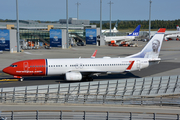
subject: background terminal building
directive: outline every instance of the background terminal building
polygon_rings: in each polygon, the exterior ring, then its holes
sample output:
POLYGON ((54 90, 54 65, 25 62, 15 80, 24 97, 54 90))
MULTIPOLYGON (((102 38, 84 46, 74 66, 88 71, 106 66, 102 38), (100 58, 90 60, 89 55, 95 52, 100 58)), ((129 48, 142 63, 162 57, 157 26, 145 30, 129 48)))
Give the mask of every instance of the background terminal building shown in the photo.
MULTIPOLYGON (((61 19, 58 21, 53 22, 43 21, 22 20, 19 21, 20 42, 21 47, 22 49, 37 48, 42 47, 46 45, 53 47, 64 47, 62 46, 66 44, 66 19, 61 19)), ((69 39, 69 43, 72 44, 75 42, 83 42, 87 44, 91 44, 93 45, 97 43, 97 36, 100 35, 100 29, 95 27, 97 26, 95 25, 90 25, 90 21, 88 20, 77 20, 77 18, 69 18, 68 23, 69 21, 68 27, 69 39)), ((16 52, 17 50, 17 39, 13 38, 17 38, 15 32, 16 34, 16 28, 17 28, 16 24, 16 20, 9 20, 4 22, 0 22, 0 50, 7 50, 12 52, 16 52), (11 45, 12 42, 14 46, 11 45), (3 35, 8 35, 6 36, 3 35)))

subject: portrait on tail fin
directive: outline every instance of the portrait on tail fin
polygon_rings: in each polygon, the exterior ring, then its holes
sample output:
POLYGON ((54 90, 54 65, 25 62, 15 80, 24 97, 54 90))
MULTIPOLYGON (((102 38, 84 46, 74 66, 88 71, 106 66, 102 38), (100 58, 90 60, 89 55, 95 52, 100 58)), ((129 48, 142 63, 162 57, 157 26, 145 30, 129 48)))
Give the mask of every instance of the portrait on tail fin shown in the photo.
POLYGON ((153 51, 149 52, 146 53, 144 58, 158 58, 159 54, 159 50, 158 50, 160 45, 160 41, 156 39, 152 41, 152 50, 153 51))

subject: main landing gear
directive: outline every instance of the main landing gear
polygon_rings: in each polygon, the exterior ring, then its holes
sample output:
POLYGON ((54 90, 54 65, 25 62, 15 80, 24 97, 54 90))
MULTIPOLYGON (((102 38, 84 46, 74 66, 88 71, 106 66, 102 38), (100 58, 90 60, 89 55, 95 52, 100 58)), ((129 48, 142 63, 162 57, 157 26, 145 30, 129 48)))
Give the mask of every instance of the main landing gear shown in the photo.
POLYGON ((87 77, 84 77, 83 81, 93 81, 93 78, 89 76, 85 76, 87 77))

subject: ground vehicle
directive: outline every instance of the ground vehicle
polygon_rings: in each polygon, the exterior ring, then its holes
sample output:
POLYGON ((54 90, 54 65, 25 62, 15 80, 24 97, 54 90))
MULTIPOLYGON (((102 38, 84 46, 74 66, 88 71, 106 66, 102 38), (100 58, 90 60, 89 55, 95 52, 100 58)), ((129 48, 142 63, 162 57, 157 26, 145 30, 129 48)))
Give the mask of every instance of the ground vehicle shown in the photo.
POLYGON ((77 44, 76 42, 77 46, 84 46, 84 42, 77 42, 77 44))

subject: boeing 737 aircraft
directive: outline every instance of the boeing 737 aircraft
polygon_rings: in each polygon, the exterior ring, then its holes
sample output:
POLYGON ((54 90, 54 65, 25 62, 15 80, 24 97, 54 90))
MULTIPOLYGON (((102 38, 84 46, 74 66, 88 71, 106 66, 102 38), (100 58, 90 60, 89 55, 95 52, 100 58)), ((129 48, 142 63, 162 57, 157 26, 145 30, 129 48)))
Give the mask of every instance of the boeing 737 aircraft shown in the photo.
MULTIPOLYGON (((158 31, 142 50, 142 51, 133 55, 125 57, 126 58, 112 58, 108 57, 100 58, 87 58, 65 59, 41 59, 25 60, 17 62, 14 63, 7 67, 3 69, 3 72, 12 75, 16 78, 20 78, 20 81, 23 81, 23 76, 40 76, 65 75, 65 79, 68 81, 80 81, 83 79, 92 80, 92 75, 107 74, 121 73, 127 71, 132 71, 139 70, 145 68, 146 68, 153 63, 159 63, 161 59, 159 58, 158 58, 164 35, 165 31, 165 27, 158 30, 158 31)), ((95 56, 96 52, 91 56, 95 56)))
POLYGON ((130 41, 134 40, 136 36, 139 36, 139 33, 141 25, 138 25, 136 28, 130 35, 126 36, 105 36, 105 41, 107 42, 111 42, 112 41, 116 43, 118 41, 130 41))

